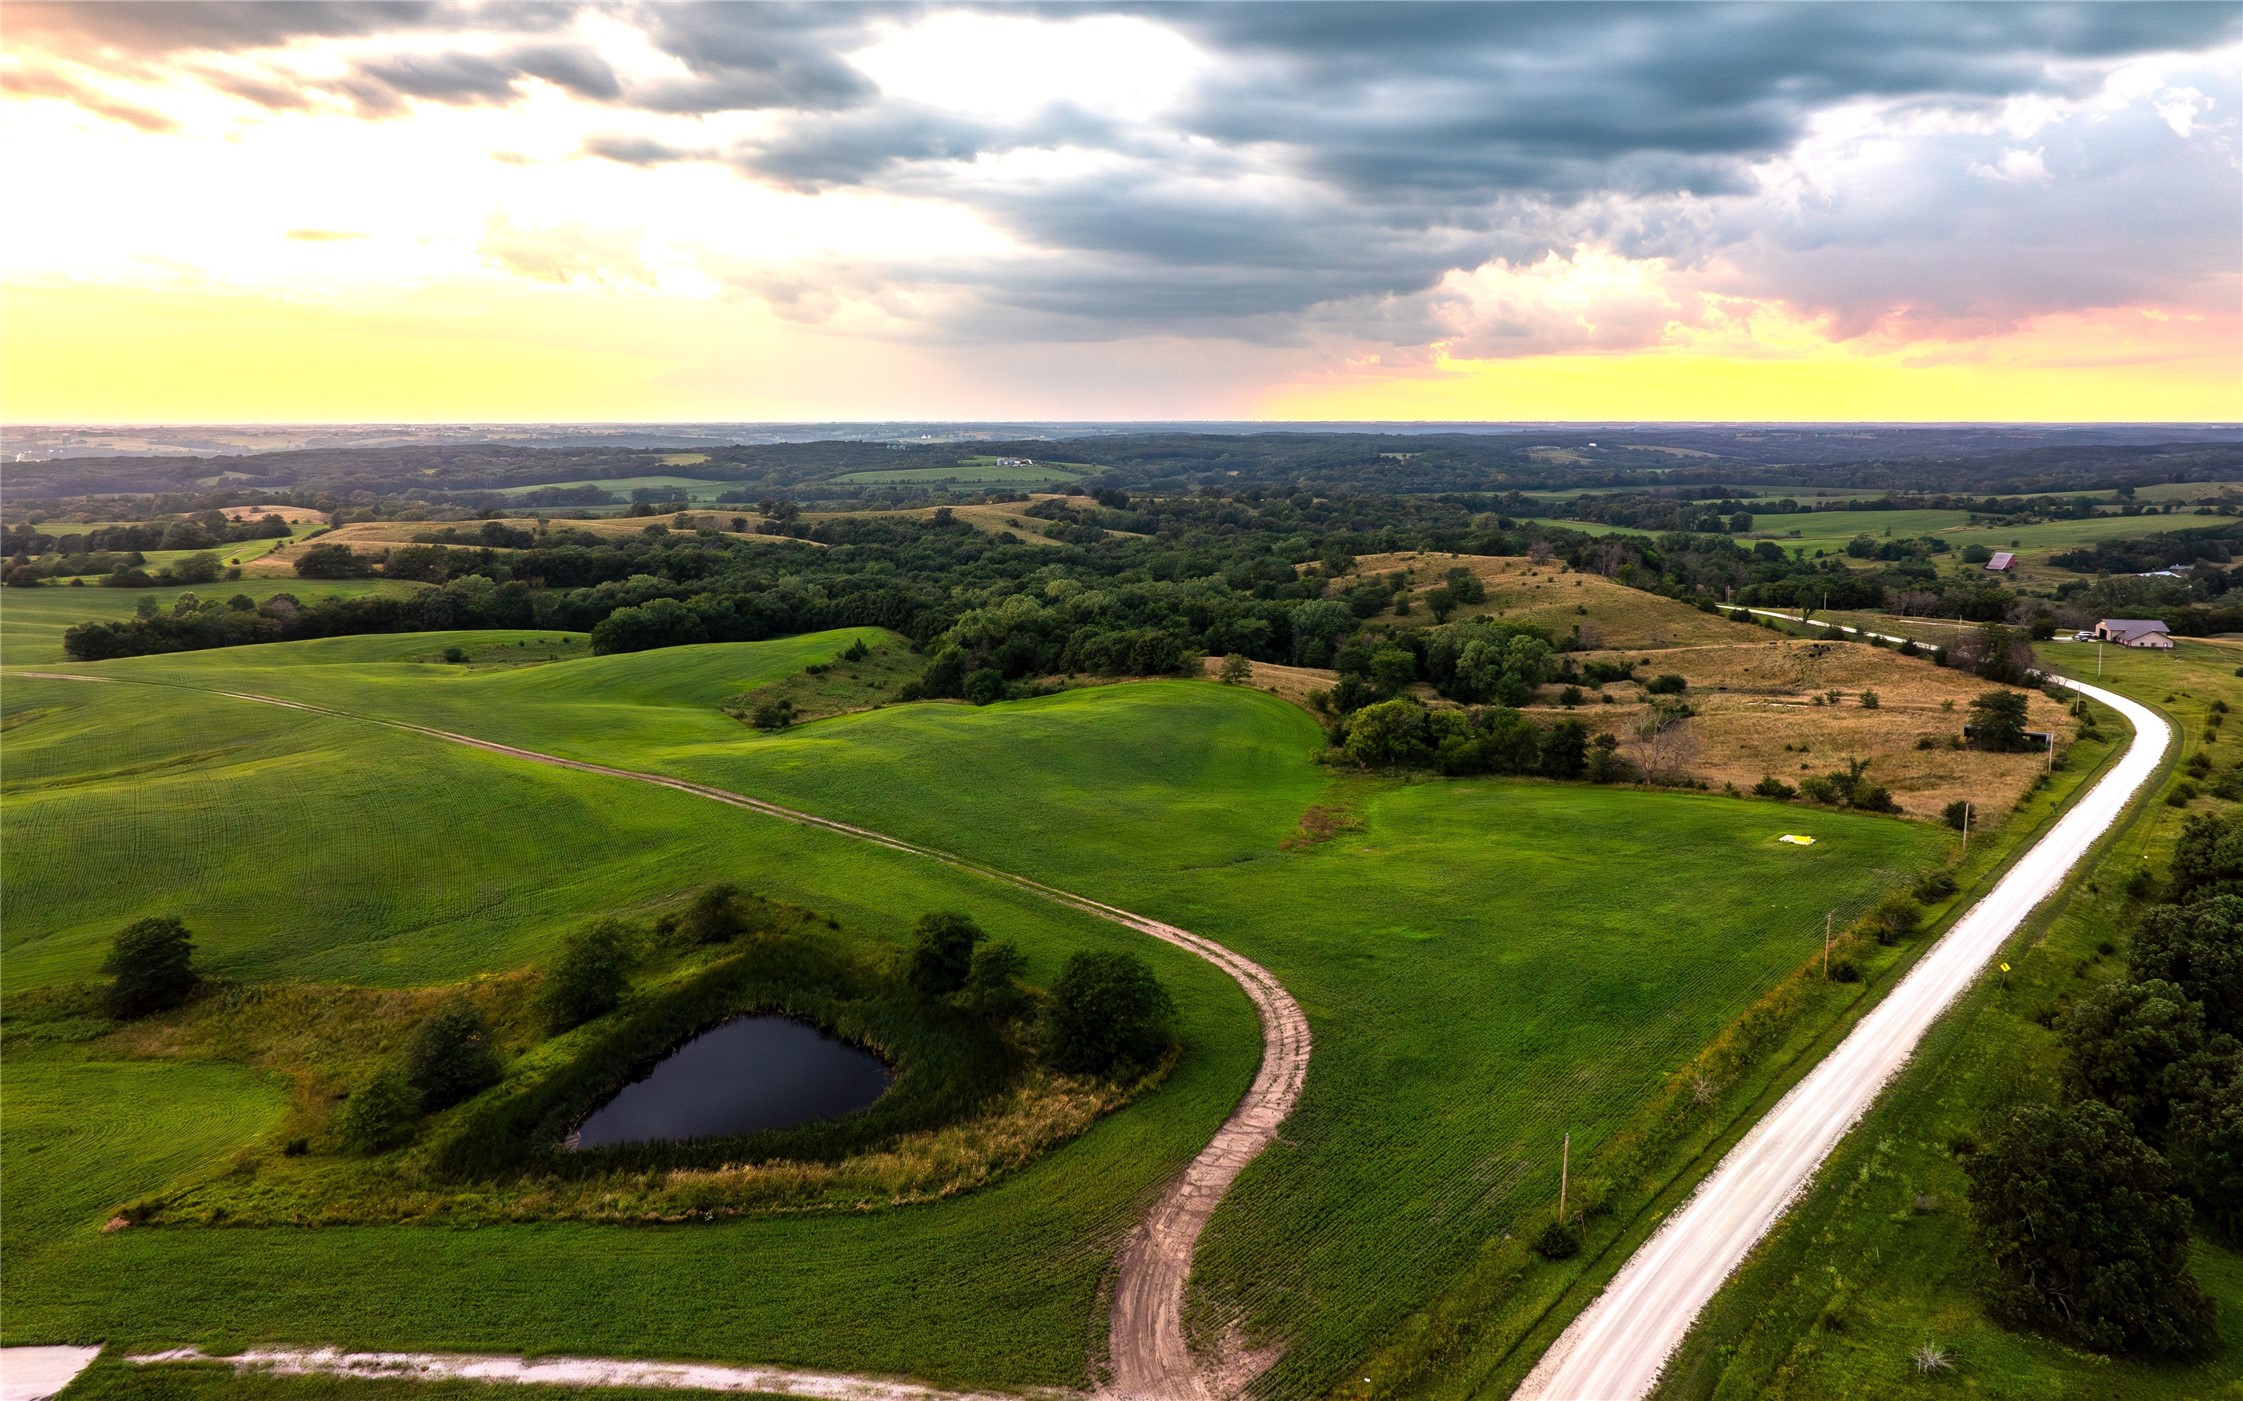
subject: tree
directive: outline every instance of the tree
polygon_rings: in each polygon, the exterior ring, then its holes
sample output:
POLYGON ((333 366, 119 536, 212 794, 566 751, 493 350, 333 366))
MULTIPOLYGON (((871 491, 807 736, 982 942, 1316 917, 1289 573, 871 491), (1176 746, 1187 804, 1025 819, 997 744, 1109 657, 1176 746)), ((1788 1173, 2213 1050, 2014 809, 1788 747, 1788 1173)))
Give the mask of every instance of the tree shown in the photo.
POLYGON ((462 999, 437 1012, 417 1028, 406 1052, 406 1079, 419 1096, 423 1111, 437 1113, 469 1098, 498 1081, 501 1073, 487 1021, 473 1005, 462 999))
POLYGON ((2135 935, 2130 953, 2130 971, 2135 980, 2170 982, 2203 1008, 2208 1029, 2233 1035, 2243 1034, 2243 898, 2227 894, 2187 906, 2157 905, 2147 913, 2135 935))
POLYGON ((2189 819, 2179 836, 2171 862, 2172 898, 2176 901, 2188 901, 2219 894, 2243 893, 2243 822, 2228 821, 2213 813, 2189 819))
POLYGON ((189 931, 177 916, 143 918, 127 926, 115 938, 103 969, 114 976, 104 1000, 107 1014, 121 1020, 134 1019, 183 1005, 200 980, 192 965, 193 948, 189 931))
POLYGON ((1958 831, 1966 830, 1971 814, 1971 804, 1966 800, 1956 800, 1946 804, 1942 811, 1943 821, 1951 828, 1958 831))
POLYGON ((372 562, 361 558, 345 545, 325 543, 310 546, 294 563, 294 571, 300 577, 310 579, 335 579, 371 576, 374 571, 372 562))
POLYGON ((1730 532, 1734 534, 1747 534, 1753 529, 1754 519, 1750 512, 1739 511, 1731 516, 1729 523, 1730 532))
POLYGON ((1151 1068, 1173 1042, 1174 1002, 1141 958, 1126 952, 1081 952, 1071 955, 1054 987, 1045 1029, 1047 1057, 1055 1067, 1070 1073, 1121 1076, 1151 1068))
POLYGON ((1970 743, 1974 748, 1989 752, 2019 752, 2028 748, 2024 727, 2027 715, 2027 697, 2021 692, 2003 689, 1985 691, 1970 703, 1972 718, 1970 743))
POLYGON ((784 697, 769 697, 758 702, 751 712, 750 723, 757 729, 768 732, 786 728, 794 722, 795 707, 791 699, 784 697))
POLYGON ((2196 1204, 2203 1218, 2224 1240, 2233 1243, 2243 1239, 2243 1080, 2231 1075, 2176 1106, 2166 1134, 2166 1155, 2180 1185, 2196 1204))
POLYGON ((2058 1029, 2069 1050, 2075 1074, 2089 1093, 2120 1112, 2139 1130, 2154 1137, 2162 1132, 2176 1100, 2205 1078, 2204 1059, 2233 1060, 2234 1042, 2207 1032, 2203 1008, 2171 982, 2111 982, 2085 999, 2064 1016, 2058 1029))
POLYGON ((915 927, 915 939, 906 979, 917 992, 930 997, 948 996, 965 988, 971 973, 975 946, 987 937, 975 921, 966 915, 953 913, 932 913, 922 916, 915 927))
POLYGON ((1342 752, 1353 762, 1366 767, 1381 767, 1422 761, 1430 752, 1425 733, 1425 709, 1412 698, 1401 698, 1373 703, 1353 712, 1342 752))
POLYGON ((2173 1189, 2171 1171, 2114 1110, 2091 1100, 2062 1108, 2032 1105, 2016 1109, 1988 1147, 1964 1161, 1976 1238, 1987 1263, 1983 1286, 1989 1310, 2016 1323, 2041 1328, 2103 1353, 2188 1354, 2209 1345, 2214 1335, 2214 1307, 2188 1272, 2189 1206, 2173 1189))
POLYGON ((990 704, 1003 698, 1005 691, 1004 674, 996 668, 980 668, 966 675, 962 684, 963 698, 977 706, 990 704))
POLYGON ((1570 779, 1579 777, 1586 765, 1589 740, 1587 727, 1582 721, 1567 719, 1555 724, 1544 737, 1540 745, 1539 760, 1542 771, 1552 777, 1570 779))
POLYGON ((1011 941, 992 941, 976 947, 973 952, 964 990, 964 1002, 981 1016, 993 1021, 1012 1021, 1028 1009, 1028 997, 1017 981, 1026 968, 1026 960, 1011 941))
POLYGON ((1223 684, 1230 685, 1242 684, 1250 681, 1252 676, 1251 661, 1244 654, 1234 652, 1225 657, 1220 670, 1219 679, 1223 684))
POLYGON ((1437 624, 1445 624, 1458 606, 1458 601, 1453 591, 1447 585, 1435 587, 1427 593, 1425 601, 1437 624))
POLYGON ((398 1146, 411 1139, 420 1111, 419 1096, 402 1075, 392 1071, 378 1076, 348 1097, 337 1126, 346 1150, 371 1155, 398 1146))
POLYGON ((558 1034, 615 1009, 626 990, 633 959, 629 933, 619 921, 602 920, 571 936, 564 944, 560 956, 541 991, 541 1002, 548 1028, 558 1034))

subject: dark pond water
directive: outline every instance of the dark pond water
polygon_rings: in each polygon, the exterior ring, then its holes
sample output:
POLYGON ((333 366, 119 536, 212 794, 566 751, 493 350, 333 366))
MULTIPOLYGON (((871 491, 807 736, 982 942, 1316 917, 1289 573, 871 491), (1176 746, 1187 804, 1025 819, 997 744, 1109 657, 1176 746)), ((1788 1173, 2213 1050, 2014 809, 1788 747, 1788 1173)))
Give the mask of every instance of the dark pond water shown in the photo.
POLYGON ((570 1142, 572 1147, 589 1148, 624 1142, 676 1140, 737 1134, 786 1127, 852 1112, 872 1104, 890 1085, 893 1075, 877 1057, 806 1023, 778 1016, 749 1016, 724 1023, 685 1044, 590 1115, 570 1142))

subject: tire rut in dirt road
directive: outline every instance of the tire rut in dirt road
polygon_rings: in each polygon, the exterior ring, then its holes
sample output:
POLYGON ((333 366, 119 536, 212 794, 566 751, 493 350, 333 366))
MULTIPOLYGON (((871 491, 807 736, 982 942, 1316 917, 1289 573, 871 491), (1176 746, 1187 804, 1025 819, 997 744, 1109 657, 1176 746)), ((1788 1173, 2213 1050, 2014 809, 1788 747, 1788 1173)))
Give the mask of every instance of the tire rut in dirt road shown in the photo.
POLYGON ((1119 1254, 1109 1325, 1110 1378, 1105 1392, 1124 1401, 1203 1401, 1212 1389, 1191 1355, 1182 1322, 1182 1299, 1196 1244, 1215 1208, 1243 1169, 1271 1143, 1300 1098, 1311 1053, 1311 1035, 1304 1011, 1273 975, 1256 963, 1203 936, 947 852, 909 842, 875 831, 689 780, 560 757, 435 728, 365 716, 257 693, 214 691, 218 695, 397 729, 530 762, 660 786, 932 860, 1003 883, 1179 947, 1218 967, 1236 981, 1256 1008, 1265 1041, 1260 1067, 1246 1094, 1204 1149, 1167 1185, 1119 1254))

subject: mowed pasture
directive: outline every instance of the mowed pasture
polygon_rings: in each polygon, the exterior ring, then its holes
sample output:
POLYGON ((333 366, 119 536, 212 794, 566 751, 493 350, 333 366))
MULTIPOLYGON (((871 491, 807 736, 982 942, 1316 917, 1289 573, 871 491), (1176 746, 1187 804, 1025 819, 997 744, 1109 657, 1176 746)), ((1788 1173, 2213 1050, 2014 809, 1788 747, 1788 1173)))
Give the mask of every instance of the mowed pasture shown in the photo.
POLYGON ((98 1229, 119 1202, 159 1191, 184 1173, 213 1171, 274 1125, 285 1091, 228 1066, 169 1060, 121 1062, 109 1045, 10 1043, 3 1123, 9 1155, 6 1342, 102 1339, 114 1344, 291 1342, 753 1359, 999 1385, 1082 1385, 1099 1282, 1146 1195, 1211 1135, 1252 1076, 1260 1039, 1247 1001, 1219 971, 1163 945, 948 867, 655 788, 527 764, 387 729, 173 687, 9 679, 10 787, 4 815, 10 919, 0 962, 13 997, 92 974, 115 926, 142 913, 181 912, 218 977, 437 985, 546 959, 560 936, 597 914, 629 914, 713 880, 730 879, 901 944, 910 921, 929 909, 961 909, 1020 945, 1040 983, 1075 949, 1130 948, 1149 958, 1178 1001, 1186 1052, 1171 1078, 1143 1102, 990 1189, 920 1209, 663 1229, 544 1226, 464 1232, 401 1226, 322 1230, 98 1229), (132 1109, 117 1124, 85 1122, 113 1105, 132 1109), (165 1128, 172 1112, 192 1119, 191 1135, 165 1128))
MULTIPOLYGON (((1825 909, 1847 914, 1946 855, 1948 836, 1919 824, 1725 798, 1496 780, 1406 781, 1343 775, 1314 762, 1322 735, 1300 709, 1250 689, 1177 681, 1107 686, 992 707, 892 706, 760 736, 714 710, 717 701, 881 635, 855 631, 486 670, 409 660, 488 633, 333 639, 68 668, 153 685, 10 681, 8 704, 43 710, 13 734, 54 736, 27 778, 41 806, 8 805, 8 866, 56 866, 5 966, 28 984, 87 975, 116 923, 181 903, 226 973, 432 983, 535 961, 577 919, 727 876, 872 930, 897 933, 925 908, 963 907, 1028 948, 1041 980, 1069 947, 1139 947, 1185 1001, 1187 1062, 1173 1082, 1015 1178, 955 1202, 858 1218, 634 1231, 581 1227, 126 1232, 101 1237, 89 1217, 27 1249, 40 1268, 13 1273, 7 1336, 278 1340, 731 1357, 999 1384, 1079 1384, 1097 1340, 1096 1281, 1145 1191, 1208 1135, 1250 1075, 1258 1043, 1245 1003, 1221 976, 1144 941, 929 863, 665 792, 466 751, 370 722, 399 720, 721 784, 976 858, 1195 929, 1269 965, 1308 1010, 1318 1042, 1302 1107, 1214 1218, 1192 1289, 1194 1327, 1278 1348, 1271 1395, 1322 1395, 1495 1239, 1549 1206, 1564 1132, 1583 1162, 1720 1029, 1818 946, 1825 909), (331 705, 367 719, 323 718, 197 693, 237 689, 331 705), (1298 842, 1312 804, 1347 816, 1330 840, 1298 842), (169 706, 178 717, 130 742, 115 732, 169 706), (404 910, 365 905, 371 887, 407 886, 404 910), (1821 839, 1807 850, 1774 841, 1803 827, 1821 839), (354 855, 371 869, 356 887, 339 870, 354 855)), ((58 1049, 32 1065, 65 1078, 87 1062, 58 1049)), ((8 1107, 10 1136, 63 1131, 8 1107)))

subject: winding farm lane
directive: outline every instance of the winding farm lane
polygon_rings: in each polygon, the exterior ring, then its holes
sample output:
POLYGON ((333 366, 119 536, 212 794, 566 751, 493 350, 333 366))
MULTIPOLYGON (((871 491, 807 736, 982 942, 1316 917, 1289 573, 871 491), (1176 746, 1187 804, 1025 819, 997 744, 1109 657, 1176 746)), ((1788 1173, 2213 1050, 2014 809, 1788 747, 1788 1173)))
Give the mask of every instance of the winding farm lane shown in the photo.
POLYGON ((1808 1184, 1823 1161, 1902 1067, 1933 1022, 1972 984, 2034 909, 2050 896, 2156 774, 2173 737, 2167 722, 2151 708, 2091 685, 2056 677, 2060 683, 2120 712, 2134 727, 2135 738, 2113 768, 1960 919, 1870 1013, 1735 1146, 1564 1332, 1515 1394, 1517 1401, 1633 1401, 1648 1394, 1704 1306, 1808 1184))
POLYGON ((1109 1324, 1110 1378, 1105 1392, 1124 1401, 1201 1401, 1210 1391, 1192 1359, 1182 1327, 1182 1297, 1196 1243, 1214 1209, 1244 1167, 1269 1145, 1300 1097, 1312 1048, 1308 1022, 1298 1003, 1267 970, 1211 939, 1008 872, 845 822, 806 813, 722 788, 658 774, 569 759, 426 726, 380 719, 258 693, 215 691, 218 695, 418 733, 436 739, 536 763, 660 786, 932 860, 1025 890, 1065 907, 1106 920, 1191 952, 1233 977, 1254 1004, 1263 1029, 1264 1051, 1259 1069, 1246 1094, 1204 1149, 1168 1185, 1121 1251, 1109 1324))

